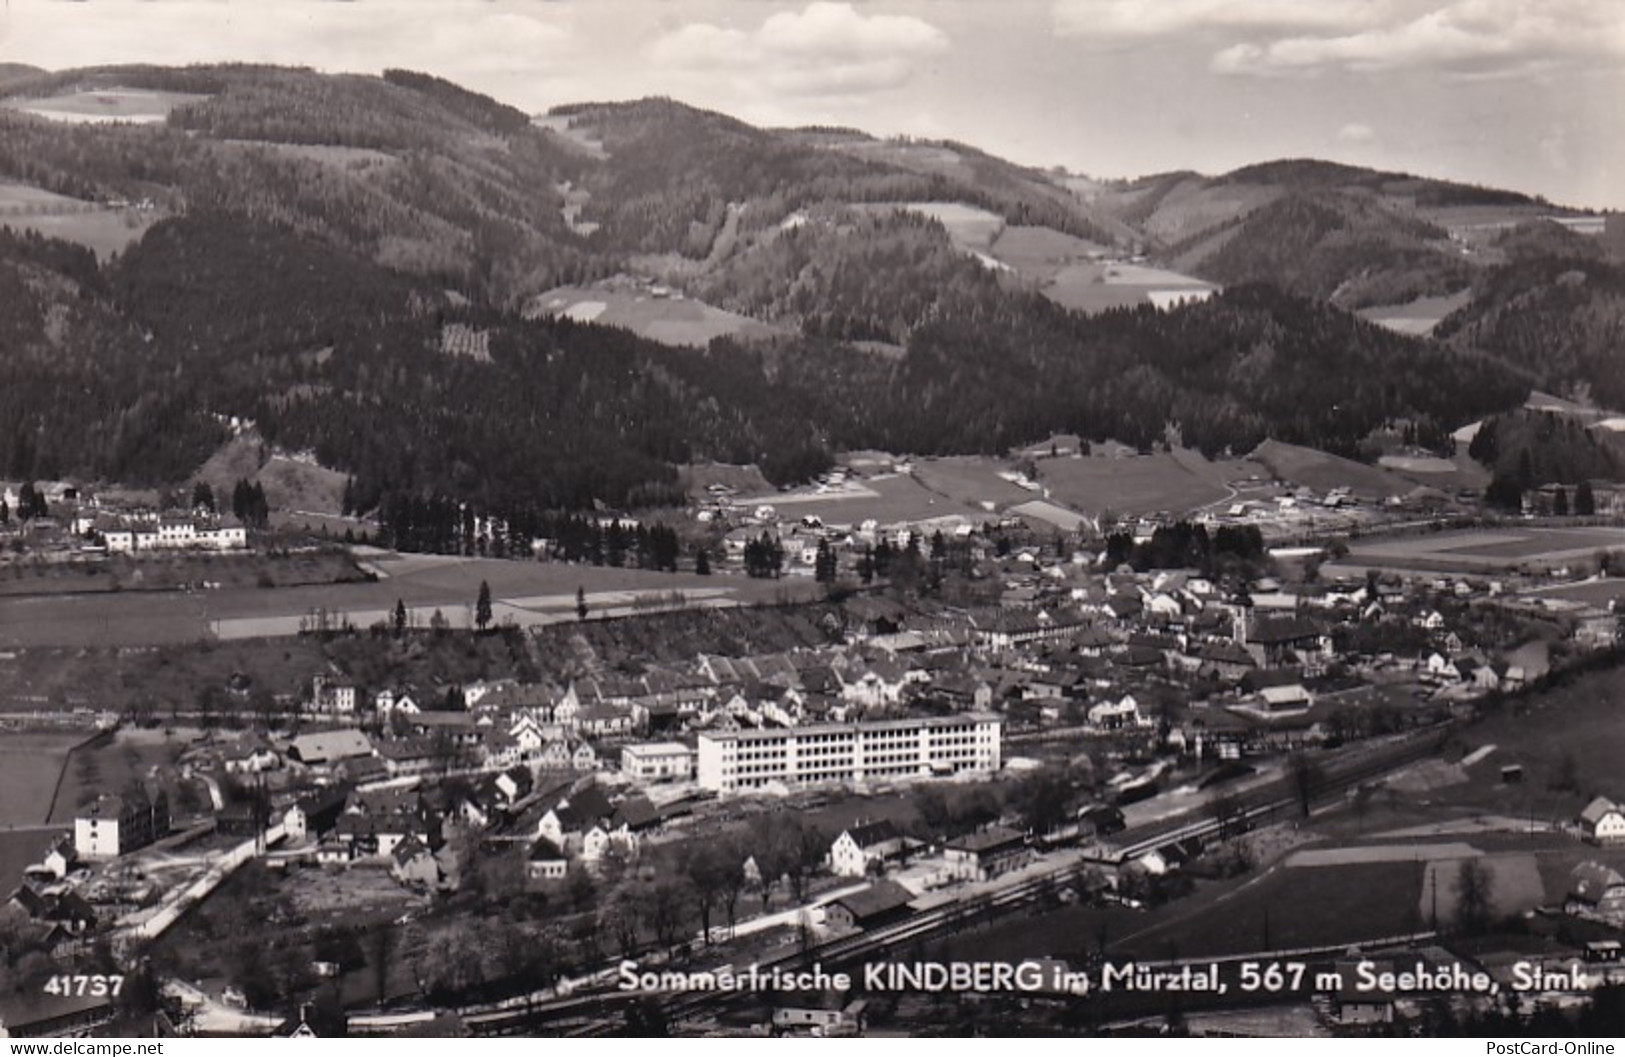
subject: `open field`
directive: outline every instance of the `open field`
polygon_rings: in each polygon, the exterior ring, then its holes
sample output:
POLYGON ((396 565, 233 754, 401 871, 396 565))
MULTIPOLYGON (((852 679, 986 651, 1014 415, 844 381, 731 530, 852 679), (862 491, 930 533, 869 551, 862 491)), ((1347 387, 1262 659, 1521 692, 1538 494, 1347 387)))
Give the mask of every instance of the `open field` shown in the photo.
POLYGON ((525 308, 526 317, 557 316, 580 321, 622 327, 651 340, 674 346, 704 347, 715 337, 734 336, 749 338, 770 335, 777 332, 771 325, 679 295, 655 296, 649 288, 604 283, 581 287, 560 287, 534 297, 525 308))
POLYGON ((980 522, 990 516, 985 510, 933 492, 912 477, 892 474, 870 477, 838 490, 833 489, 824 493, 808 490, 736 498, 735 503, 746 511, 760 505, 772 506, 784 517, 816 516, 830 524, 853 525, 872 518, 882 524, 925 520, 956 515, 980 522))
POLYGON ((1026 490, 998 476, 998 472, 1008 468, 1003 461, 985 457, 966 456, 920 459, 913 464, 913 475, 918 482, 931 491, 968 506, 980 508, 982 503, 991 503, 995 510, 1036 499, 1042 493, 1026 490))
POLYGON ((490 584, 498 625, 506 611, 525 624, 572 618, 577 587, 584 589, 594 617, 634 610, 637 602, 676 592, 705 604, 771 602, 815 591, 816 585, 788 580, 756 580, 730 575, 704 576, 565 564, 419 555, 403 556, 368 550, 367 567, 381 576, 379 582, 327 583, 266 589, 246 586, 194 592, 130 592, 21 598, 0 607, 0 649, 63 646, 145 646, 192 643, 208 639, 297 634, 300 620, 323 610, 335 625, 346 619, 363 629, 402 602, 425 622, 438 608, 453 626, 465 626, 482 581, 490 584))
POLYGON ((1403 538, 1356 541, 1350 548, 1350 562, 1462 572, 1486 572, 1523 566, 1549 568, 1593 560, 1599 551, 1615 551, 1625 548, 1625 529, 1598 527, 1571 528, 1563 527, 1520 526, 1515 524, 1492 530, 1472 530, 1440 533, 1403 538))
POLYGON ((997 259, 1013 267, 1023 276, 1043 282, 1051 282, 1066 266, 1098 257, 1110 252, 1108 248, 1097 243, 1048 228, 1022 225, 1010 225, 1005 227, 992 243, 991 252, 997 259))
POLYGON ((1212 284, 1172 271, 1148 266, 1114 262, 1072 263, 1060 269, 1041 292, 1052 301, 1065 307, 1087 313, 1096 313, 1115 308, 1152 304, 1163 307, 1183 298, 1205 299, 1218 289, 1212 284))
POLYGON ((1003 230, 1006 222, 1001 216, 979 208, 959 203, 943 202, 911 202, 907 203, 884 203, 865 208, 874 211, 900 210, 926 216, 943 225, 953 243, 963 249, 986 253, 1003 230))
POLYGON ((0 567, 0 597, 110 592, 171 591, 199 588, 203 584, 218 585, 209 589, 256 587, 279 587, 363 580, 363 575, 345 555, 336 552, 277 555, 246 553, 171 553, 165 554, 115 555, 79 561, 40 565, 18 564, 0 567))
POLYGON ((44 98, 12 98, 0 105, 29 114, 70 123, 107 123, 111 122, 162 123, 174 107, 209 98, 203 95, 115 87, 89 91, 75 91, 44 98))
POLYGON ((153 213, 139 213, 129 210, 87 206, 83 209, 69 212, 58 211, 54 208, 17 212, 0 209, 0 225, 78 244, 91 250, 104 262, 115 253, 121 252, 141 237, 147 229, 161 217, 153 213))
POLYGON ((1286 949, 1359 942, 1417 931, 1424 926, 1419 910, 1424 869, 1422 861, 1402 861, 1272 870, 1233 890, 1228 896, 1182 914, 1180 903, 1167 908, 1176 914, 1142 931, 1125 936, 1110 946, 1113 953, 1143 958, 1216 956, 1277 948, 1286 949))
POLYGON ((0 731, 0 828, 15 826, 35 826, 49 822, 52 797, 72 746, 87 740, 86 732, 29 732, 0 731))
POLYGON ((1347 488, 1362 498, 1383 499, 1406 494, 1416 487, 1414 483, 1394 473, 1310 448, 1289 444, 1271 439, 1264 442, 1253 452, 1252 458, 1264 464, 1276 477, 1295 485, 1308 487, 1318 492, 1327 492, 1337 488, 1347 488))
POLYGON ((1471 290, 1463 290, 1454 294, 1418 298, 1406 304, 1375 306, 1358 310, 1355 314, 1378 325, 1403 334, 1418 335, 1430 334, 1440 321, 1451 313, 1465 306, 1471 300, 1471 290))
POLYGON ((1163 453, 1119 458, 1078 457, 1042 460, 1038 465, 1040 480, 1047 490, 1051 501, 1095 515, 1107 510, 1120 514, 1137 514, 1157 511, 1180 512, 1224 499, 1229 491, 1208 475, 1195 472, 1181 458, 1163 453))
POLYGON ((1592 794, 1625 800, 1625 773, 1617 764, 1625 750, 1625 731, 1620 702, 1625 699, 1625 669, 1586 674, 1567 684, 1515 702, 1523 709, 1516 713, 1510 705, 1463 732, 1468 745, 1495 744, 1497 750, 1482 762, 1467 768, 1469 782, 1431 791, 1426 798, 1436 804, 1470 806, 1480 811, 1536 820, 1573 819, 1592 794), (1576 791, 1562 791, 1551 788, 1565 754, 1572 760, 1576 791), (1522 764, 1524 779, 1519 785, 1502 785, 1499 779, 1500 766, 1522 764))

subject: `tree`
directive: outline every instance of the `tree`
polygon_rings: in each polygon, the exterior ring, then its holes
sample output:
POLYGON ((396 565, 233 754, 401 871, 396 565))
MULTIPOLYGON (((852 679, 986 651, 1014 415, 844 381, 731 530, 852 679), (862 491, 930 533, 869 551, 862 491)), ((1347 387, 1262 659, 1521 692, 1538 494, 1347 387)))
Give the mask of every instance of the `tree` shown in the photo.
POLYGON ((492 604, 491 593, 488 583, 482 580, 479 589, 475 610, 475 621, 478 628, 481 632, 485 631, 492 619, 492 604))
POLYGON ((403 635, 407 627, 408 619, 408 614, 403 600, 398 599, 394 612, 394 631, 397 636, 403 635))
POLYGON ((710 561, 707 549, 702 547, 697 551, 695 561, 695 573, 698 575, 711 575, 710 561))
POLYGON ((585 620, 589 611, 585 593, 583 586, 578 586, 576 594, 576 612, 579 620, 585 620))
POLYGON ((1492 897, 1493 877, 1486 866, 1477 858, 1466 858, 1461 861, 1453 887, 1456 898, 1456 924, 1461 930, 1470 934, 1481 932, 1489 926, 1492 912, 1492 897))
POLYGON ((1323 775, 1318 764, 1303 752, 1293 753, 1288 762, 1288 772, 1290 784, 1302 816, 1307 818, 1310 813, 1313 799, 1323 785, 1323 775))
POLYGON ((208 482, 203 480, 198 480, 194 486, 192 496, 192 508, 212 514, 216 512, 216 505, 212 488, 208 482))
POLYGON ((1555 491, 1553 501, 1553 514, 1556 516, 1566 516, 1570 513, 1568 497, 1566 491, 1562 487, 1558 487, 1555 491))
POLYGON ((1578 516, 1587 517, 1594 516, 1596 512, 1595 497, 1590 481, 1581 481, 1575 490, 1574 513, 1578 516))

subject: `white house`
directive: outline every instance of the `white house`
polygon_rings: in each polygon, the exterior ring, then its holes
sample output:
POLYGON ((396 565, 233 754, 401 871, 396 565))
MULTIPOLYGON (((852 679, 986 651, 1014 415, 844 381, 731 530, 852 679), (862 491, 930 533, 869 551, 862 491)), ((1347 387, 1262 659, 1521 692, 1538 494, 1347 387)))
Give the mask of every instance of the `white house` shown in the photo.
POLYGON ((1604 844, 1625 843, 1625 812, 1611 800, 1599 796, 1590 802, 1580 814, 1580 822, 1583 838, 1591 843, 1604 844))
POLYGON ((828 858, 831 872, 837 876, 852 877, 865 877, 871 869, 871 864, 880 863, 902 851, 905 846, 905 839, 888 819, 856 826, 846 830, 832 843, 828 858))

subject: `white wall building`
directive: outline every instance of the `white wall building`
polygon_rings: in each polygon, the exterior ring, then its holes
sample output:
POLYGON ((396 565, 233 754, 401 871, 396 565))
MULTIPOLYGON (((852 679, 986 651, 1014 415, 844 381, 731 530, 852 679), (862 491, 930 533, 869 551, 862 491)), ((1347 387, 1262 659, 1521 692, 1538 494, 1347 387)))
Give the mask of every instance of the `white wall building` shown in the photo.
POLYGON ((694 773, 694 750, 679 742, 658 742, 626 745, 621 749, 621 771, 629 777, 646 781, 673 780, 688 780, 694 773))
POLYGON ((913 718, 854 724, 829 724, 795 728, 701 733, 698 744, 698 779, 701 787, 719 791, 751 790, 776 782, 789 786, 823 783, 846 783, 972 772, 991 773, 1001 768, 1002 718, 983 712, 949 716, 913 718))

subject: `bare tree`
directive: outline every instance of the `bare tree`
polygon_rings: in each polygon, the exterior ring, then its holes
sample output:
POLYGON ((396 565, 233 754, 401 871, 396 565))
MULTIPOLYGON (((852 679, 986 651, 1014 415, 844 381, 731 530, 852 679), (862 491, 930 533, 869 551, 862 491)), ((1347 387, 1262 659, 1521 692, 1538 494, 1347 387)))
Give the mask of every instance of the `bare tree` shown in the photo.
POLYGON ((1465 858, 1460 863, 1454 885, 1454 892, 1457 901, 1456 912, 1456 924, 1459 929, 1470 934, 1476 934, 1488 928, 1492 913, 1493 876, 1478 858, 1465 858))

